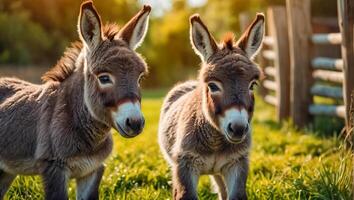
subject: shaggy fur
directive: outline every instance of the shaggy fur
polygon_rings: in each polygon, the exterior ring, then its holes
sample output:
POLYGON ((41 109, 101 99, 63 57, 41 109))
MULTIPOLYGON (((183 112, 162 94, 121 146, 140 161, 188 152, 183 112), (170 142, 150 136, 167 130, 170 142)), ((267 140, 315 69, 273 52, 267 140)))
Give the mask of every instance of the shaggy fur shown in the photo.
POLYGON ((251 46, 247 46, 249 35, 242 37, 238 42, 247 45, 242 47, 235 45, 232 34, 226 37, 221 45, 217 45, 205 26, 197 15, 191 17, 191 38, 193 47, 202 58, 203 62, 199 75, 198 80, 185 82, 176 86, 169 92, 164 101, 161 112, 159 130, 159 143, 164 156, 171 166, 173 174, 173 199, 197 199, 196 189, 199 176, 205 174, 212 175, 212 178, 218 189, 220 199, 247 199, 245 187, 248 171, 249 150, 251 142, 251 136, 250 132, 243 133, 243 137, 237 142, 230 141, 225 135, 220 124, 221 120, 230 109, 246 109, 249 123, 252 117, 254 105, 254 97, 250 85, 260 77, 260 71, 247 54, 245 48, 259 48, 263 37, 264 16, 259 14, 250 27, 258 27, 250 30, 249 34, 256 32, 256 35, 251 36, 254 41, 251 46), (216 82, 222 86, 222 90, 214 94, 209 85, 210 82, 216 82))
MULTIPOLYGON (((77 182, 77 199, 98 199, 98 187, 104 171, 103 161, 111 154, 112 146, 111 128, 117 128, 111 113, 114 110, 118 109, 122 101, 135 101, 140 102, 140 96, 138 80, 142 73, 146 73, 147 69, 144 61, 130 46, 130 41, 118 36, 127 30, 123 28, 118 32, 116 27, 111 25, 103 29, 103 35, 101 36, 100 20, 92 2, 84 2, 81 8, 81 15, 95 14, 95 18, 80 17, 79 22, 92 23, 96 30, 81 30, 81 34, 90 33, 97 33, 98 45, 92 46, 85 36, 81 36, 85 45, 76 42, 68 49, 55 67, 43 76, 44 84, 37 85, 13 78, 0 78, 0 199, 2 199, 16 175, 41 175, 45 186, 46 199, 68 199, 66 185, 70 178, 75 178, 77 182), (102 89, 99 84, 98 76, 103 71, 115 78, 116 82, 109 88, 102 89)), ((135 16, 136 20, 148 20, 140 17, 150 12, 150 7, 146 6, 135 16)), ((133 25, 128 23, 129 29, 135 29, 136 25, 135 20, 133 25)), ((120 132, 124 136, 128 136, 120 132)), ((136 135, 128 135, 132 137, 136 135)))

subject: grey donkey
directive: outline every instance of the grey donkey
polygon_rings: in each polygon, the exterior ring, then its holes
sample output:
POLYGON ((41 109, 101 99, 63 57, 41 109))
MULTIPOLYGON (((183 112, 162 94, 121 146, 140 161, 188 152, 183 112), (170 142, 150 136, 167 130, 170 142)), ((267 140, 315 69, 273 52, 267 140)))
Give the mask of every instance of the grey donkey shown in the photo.
POLYGON ((112 143, 111 128, 117 129, 123 137, 131 138, 140 134, 144 126, 144 119, 140 107, 141 98, 139 80, 148 71, 144 60, 135 51, 142 41, 146 33, 149 14, 151 10, 150 6, 146 6, 123 27, 119 30, 112 24, 102 27, 100 17, 90 0, 82 4, 78 22, 79 34, 81 41, 73 44, 64 54, 55 67, 46 73, 42 78, 44 82, 41 86, 13 78, 0 78, 0 199, 3 199, 6 192, 17 175, 41 175, 44 185, 46 199, 68 199, 67 188, 68 179, 76 179, 77 185, 77 199, 99 199, 99 186, 104 170, 103 162, 110 154, 112 150, 112 143))
POLYGON ((198 15, 190 17, 190 37, 193 48, 202 60, 202 64, 198 80, 185 82, 174 87, 168 94, 164 101, 161 112, 159 128, 159 142, 162 153, 172 168, 173 186, 173 199, 193 200, 198 198, 197 191, 198 178, 202 175, 210 175, 219 193, 219 199, 247 199, 246 190, 246 183, 249 166, 249 152, 251 141, 251 120, 254 109, 254 99, 253 88, 262 74, 256 64, 252 60, 261 46, 264 35, 264 14, 257 14, 255 19, 238 41, 234 43, 232 34, 227 34, 222 43, 218 45, 198 15))

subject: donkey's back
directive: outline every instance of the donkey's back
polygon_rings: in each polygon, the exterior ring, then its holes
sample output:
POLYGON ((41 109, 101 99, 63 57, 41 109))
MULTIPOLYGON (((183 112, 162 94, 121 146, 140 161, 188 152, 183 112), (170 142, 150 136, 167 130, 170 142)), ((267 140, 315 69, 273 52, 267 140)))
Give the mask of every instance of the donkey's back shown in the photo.
POLYGON ((33 84, 14 78, 0 78, 0 152, 0 165, 2 160, 11 161, 14 157, 24 159, 31 159, 34 155, 36 140, 36 132, 38 120, 38 114, 40 111, 40 106, 39 102, 42 101, 41 96, 44 90, 43 86, 33 84))
POLYGON ((189 81, 176 85, 167 95, 163 103, 161 111, 160 119, 159 134, 159 143, 162 148, 161 149, 165 158, 172 164, 171 155, 172 148, 176 140, 176 134, 178 121, 181 113, 184 107, 183 106, 191 93, 196 89, 198 82, 196 81, 189 81))
POLYGON ((29 85, 31 85, 32 84, 15 78, 0 78, 0 103, 1 103, 6 99, 11 96, 15 93, 20 89, 29 85))
POLYGON ((183 83, 177 84, 167 95, 163 103, 162 108, 162 114, 167 112, 170 108, 174 102, 175 102, 183 96, 191 91, 193 91, 197 86, 198 82, 194 80, 190 80, 192 81, 187 81, 183 83))

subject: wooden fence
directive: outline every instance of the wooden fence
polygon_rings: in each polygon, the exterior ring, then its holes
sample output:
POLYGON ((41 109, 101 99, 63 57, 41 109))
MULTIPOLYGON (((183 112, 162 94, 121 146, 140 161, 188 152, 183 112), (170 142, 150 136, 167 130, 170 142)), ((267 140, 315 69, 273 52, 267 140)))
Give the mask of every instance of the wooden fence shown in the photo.
MULTIPOLYGON (((286 7, 277 6, 271 7, 267 10, 267 35, 264 41, 264 47, 261 53, 260 60, 260 64, 263 68, 267 78, 262 83, 262 92, 265 101, 275 106, 277 110, 277 116, 279 120, 290 117, 292 118, 296 126, 302 127, 309 123, 315 115, 325 115, 339 117, 345 119, 347 131, 353 126, 353 110, 354 106, 350 96, 354 94, 354 42, 353 38, 354 4, 353 0, 338 0, 338 23, 340 31, 332 33, 313 33, 310 0, 286 0, 286 7), (337 58, 315 55, 314 50, 315 46, 322 48, 336 48, 341 47, 341 58, 337 58), (314 96, 316 96, 334 99, 340 104, 334 105, 314 103, 314 96)), ((332 49, 326 49, 328 52, 332 49)))
POLYGON ((277 114, 277 118, 281 120, 290 116, 290 67, 288 29, 286 8, 281 6, 269 7, 266 14, 267 18, 267 26, 268 34, 264 40, 264 49, 261 53, 260 57, 261 59, 261 63, 264 67, 264 71, 266 78, 262 81, 263 91, 263 96, 265 101, 275 106, 277 114))

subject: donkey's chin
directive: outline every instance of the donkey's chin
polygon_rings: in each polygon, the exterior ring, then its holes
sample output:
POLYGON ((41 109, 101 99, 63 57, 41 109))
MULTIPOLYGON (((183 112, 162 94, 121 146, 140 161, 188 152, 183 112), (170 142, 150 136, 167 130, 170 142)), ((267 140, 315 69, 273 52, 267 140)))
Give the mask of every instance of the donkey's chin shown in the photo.
POLYGON ((123 128, 117 123, 116 122, 115 128, 119 133, 120 135, 126 138, 132 138, 138 135, 132 135, 130 134, 123 128))
POLYGON ((243 142, 246 138, 248 134, 249 133, 245 133, 241 138, 234 138, 230 136, 228 135, 230 134, 224 133, 225 137, 226 137, 227 141, 233 144, 239 144, 243 142))

